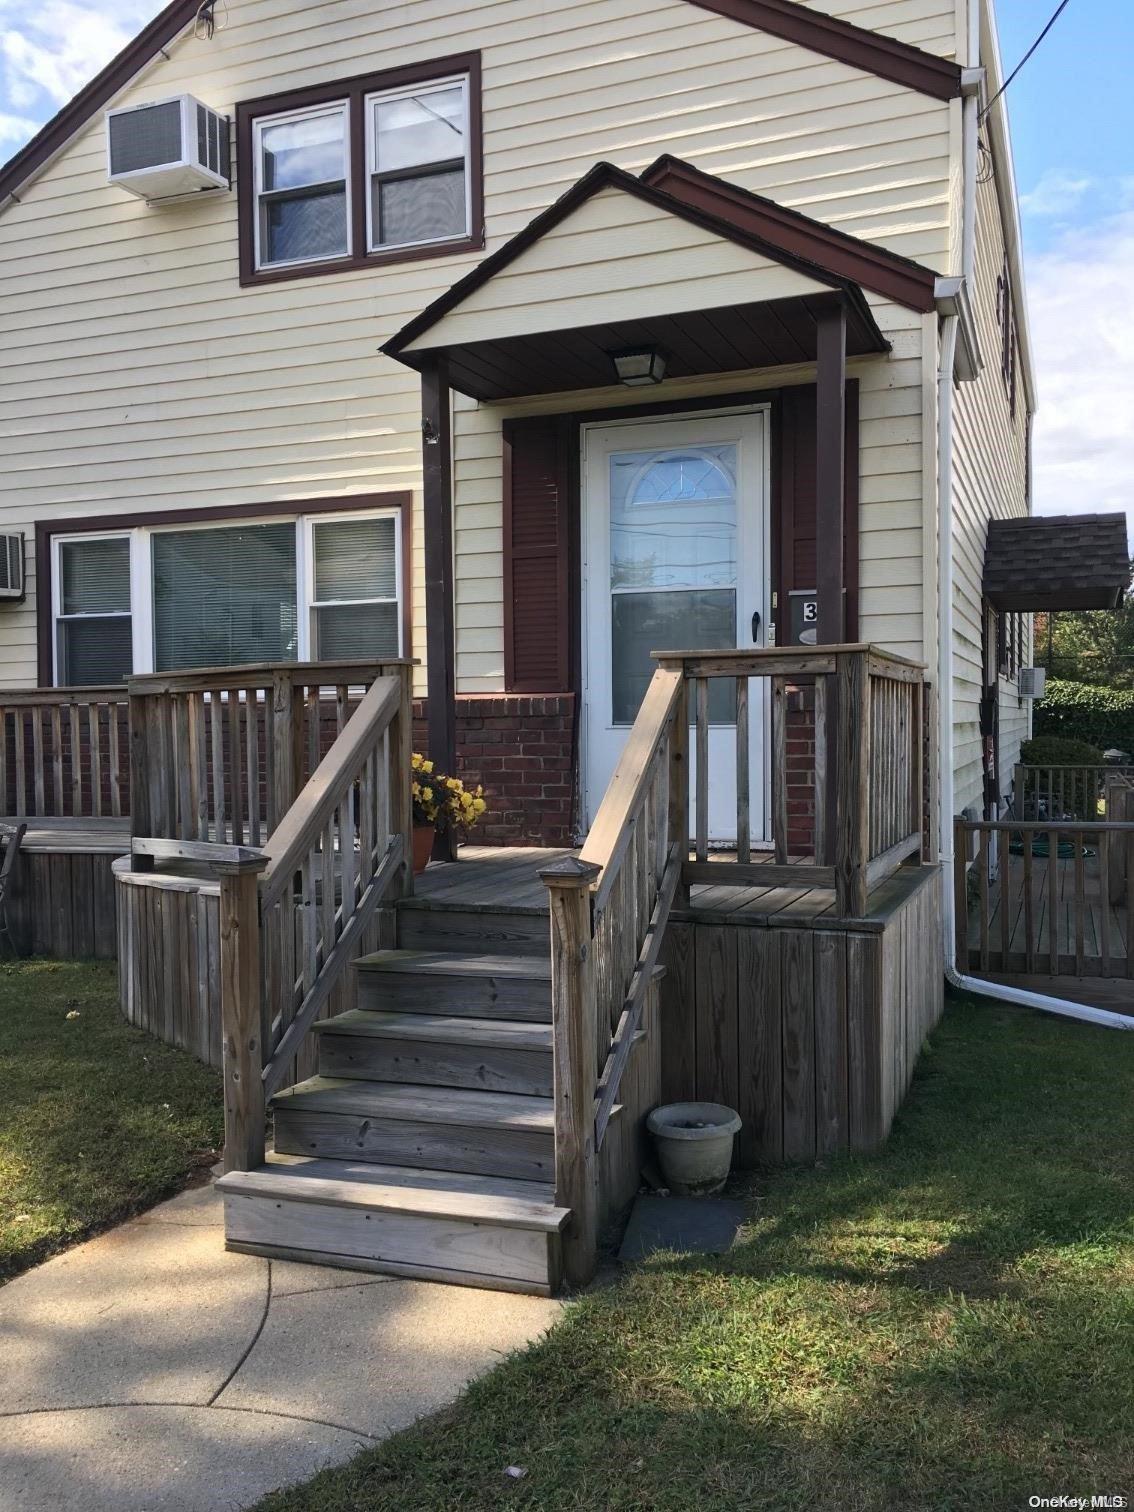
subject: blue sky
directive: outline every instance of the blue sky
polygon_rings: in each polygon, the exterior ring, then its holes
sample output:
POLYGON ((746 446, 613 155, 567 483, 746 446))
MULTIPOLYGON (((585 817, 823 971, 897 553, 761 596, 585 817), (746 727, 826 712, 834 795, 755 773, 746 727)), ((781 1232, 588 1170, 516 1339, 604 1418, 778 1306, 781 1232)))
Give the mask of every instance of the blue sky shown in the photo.
MULTIPOLYGON (((1134 175, 1134 0, 1073 0, 1008 94, 1024 229, 1030 311, 1037 365, 1040 405, 1035 434, 1036 507, 1045 511, 1126 508, 1134 526, 1134 341, 1134 175)), ((152 0, 49 0, 30 7, 25 0, 0 0, 0 161, 7 157, 159 8, 152 0)), ((997 13, 1006 71, 1014 66, 1045 23, 1058 0, 998 0, 997 13)))

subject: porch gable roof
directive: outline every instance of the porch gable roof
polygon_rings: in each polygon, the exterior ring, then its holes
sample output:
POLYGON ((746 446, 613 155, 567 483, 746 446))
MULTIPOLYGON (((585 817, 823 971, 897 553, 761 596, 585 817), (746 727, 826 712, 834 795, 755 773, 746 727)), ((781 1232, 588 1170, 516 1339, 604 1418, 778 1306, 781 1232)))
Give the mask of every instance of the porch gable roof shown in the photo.
POLYGON ((1120 605, 1130 577, 1126 515, 1120 512, 1054 516, 1028 516, 989 522, 982 592, 994 608, 1008 612, 1114 609, 1120 605))
MULTIPOLYGON (((449 359, 452 384, 474 397, 485 400, 613 384, 611 353, 645 343, 665 349, 673 376, 815 361, 814 325, 823 308, 840 301, 846 309, 848 355, 884 354, 889 348, 858 282, 834 264, 848 260, 817 235, 809 242, 803 234, 806 216, 779 222, 770 212, 758 220, 759 199, 726 185, 714 200, 711 189, 721 182, 673 160, 663 160, 677 194, 601 161, 552 205, 414 318, 381 348, 385 354, 421 371, 442 355, 449 359)), ((923 273, 931 288, 933 274, 899 258, 906 279, 911 268, 923 273)))

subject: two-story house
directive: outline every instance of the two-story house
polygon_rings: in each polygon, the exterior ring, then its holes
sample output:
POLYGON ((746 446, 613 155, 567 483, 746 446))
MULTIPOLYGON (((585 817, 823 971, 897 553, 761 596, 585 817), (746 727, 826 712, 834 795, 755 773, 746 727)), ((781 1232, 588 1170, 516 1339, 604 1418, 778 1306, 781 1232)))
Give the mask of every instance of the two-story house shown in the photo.
MULTIPOLYGON (((0 529, 28 538, 26 597, 0 604, 0 682, 13 688, 120 684, 127 676, 264 663, 414 658, 420 737, 435 760, 486 787, 485 842, 565 847, 590 832, 653 677, 656 653, 867 644, 926 668, 937 697, 873 706, 919 747, 875 775, 926 819, 877 821, 870 881, 909 856, 948 857, 954 812, 999 812, 1029 719, 1016 677, 1030 659, 1030 609, 1113 602, 1125 581, 1125 538, 1111 530, 1084 572, 1081 526, 1029 520, 1029 439, 1036 394, 1007 118, 991 0, 386 0, 382 1, 176 0, 0 172, 0 529), (1037 583, 1013 573, 1035 525, 1045 570, 1037 583)), ((698 860, 716 846, 776 857, 814 840, 817 873, 835 875, 814 741, 827 695, 768 660, 774 686, 750 698, 702 659, 692 667, 698 860)), ((844 699, 840 750, 854 757, 853 707, 844 699)))

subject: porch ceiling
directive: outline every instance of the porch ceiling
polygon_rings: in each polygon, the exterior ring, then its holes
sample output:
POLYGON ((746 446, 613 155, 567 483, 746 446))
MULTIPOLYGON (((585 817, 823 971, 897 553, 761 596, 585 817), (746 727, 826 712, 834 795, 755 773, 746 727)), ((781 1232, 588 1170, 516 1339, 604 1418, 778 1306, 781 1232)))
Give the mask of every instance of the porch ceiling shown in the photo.
MULTIPOLYGON (((529 395, 607 387, 616 383, 611 354, 643 345, 666 353, 666 378, 678 378, 817 361, 817 318, 840 300, 838 294, 798 297, 599 324, 571 329, 452 345, 442 350, 405 353, 400 360, 421 370, 439 355, 446 357, 451 386, 480 401, 497 401, 529 395)), ((864 302, 848 304, 847 356, 885 353, 889 347, 864 302)))
POLYGON ((1119 605, 1130 578, 1126 516, 1122 513, 1036 516, 990 522, 984 569, 984 595, 995 609, 1012 612, 1113 609, 1119 605))

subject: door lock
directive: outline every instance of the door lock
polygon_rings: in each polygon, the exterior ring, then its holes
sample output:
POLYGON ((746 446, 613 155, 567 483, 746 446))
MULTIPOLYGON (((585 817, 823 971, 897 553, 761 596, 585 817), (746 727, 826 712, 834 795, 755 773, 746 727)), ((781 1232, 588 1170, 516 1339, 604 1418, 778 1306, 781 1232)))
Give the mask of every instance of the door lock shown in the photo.
POLYGON ((753 612, 751 623, 752 642, 758 645, 761 625, 761 615, 758 610, 753 612))

